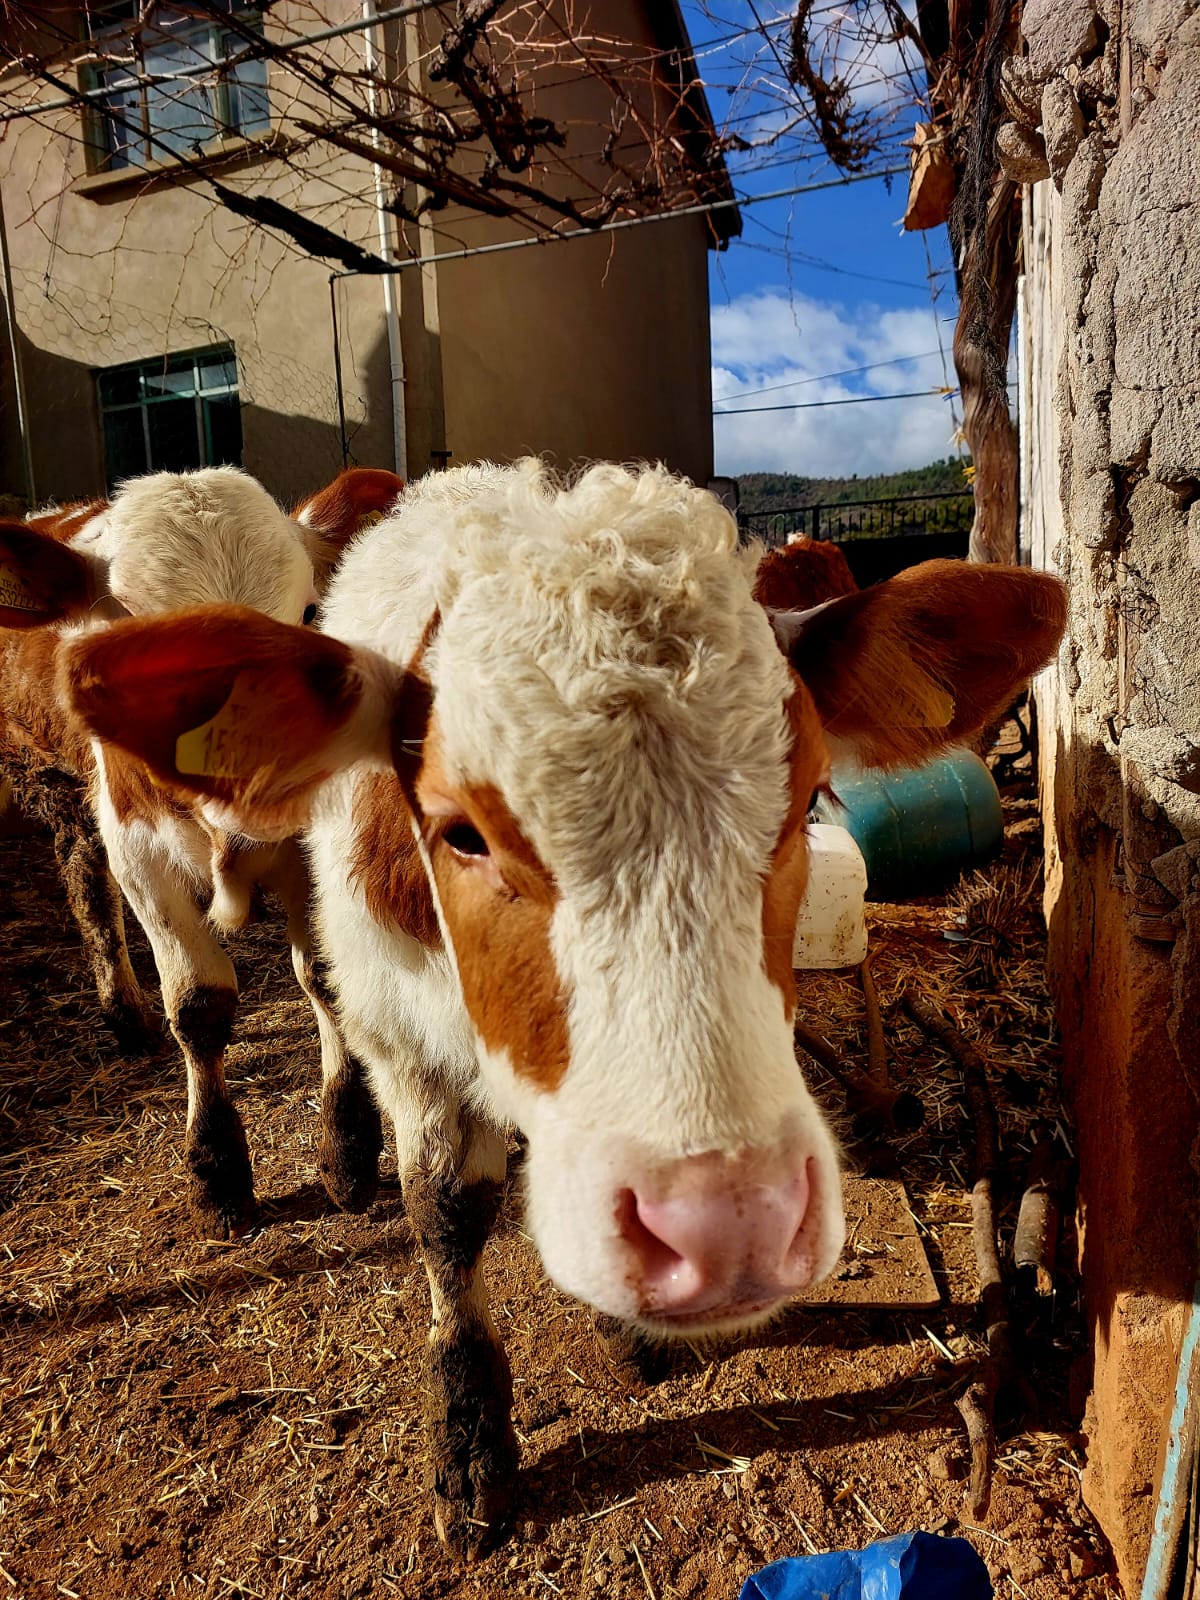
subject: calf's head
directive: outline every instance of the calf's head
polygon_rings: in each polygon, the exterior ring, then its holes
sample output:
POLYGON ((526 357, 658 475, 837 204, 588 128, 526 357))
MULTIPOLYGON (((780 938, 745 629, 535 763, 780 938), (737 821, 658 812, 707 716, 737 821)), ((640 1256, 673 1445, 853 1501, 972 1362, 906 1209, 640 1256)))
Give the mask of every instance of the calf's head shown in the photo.
MULTIPOLYGON (((370 792, 404 809, 442 938, 454 957, 489 1104, 527 1133, 530 1230, 554 1279, 604 1311, 662 1332, 688 1333, 752 1322, 833 1268, 844 1234, 836 1149, 794 1060, 792 934, 807 875, 805 813, 828 768, 828 735, 881 762, 917 760, 984 721, 1054 649, 1064 620, 1061 587, 1045 576, 935 562, 875 589, 772 619, 756 603, 730 520, 711 497, 661 472, 595 468, 567 489, 519 468, 438 507, 446 530, 437 609, 415 659, 282 627, 231 607, 117 627, 73 646, 66 659, 67 693, 92 732, 129 747, 165 778, 208 796, 254 833, 297 827, 327 776, 348 764, 387 774, 370 792)), ((384 524, 356 547, 338 582, 386 581, 388 540, 404 530, 384 524)))
POLYGON ((223 467, 180 473, 151 473, 125 482, 110 503, 95 502, 19 522, 0 520, 0 628, 23 629, 80 618, 106 620, 125 615, 158 615, 199 603, 228 602, 252 607, 283 622, 313 622, 320 594, 346 545, 395 501, 405 485, 393 472, 350 468, 287 517, 260 483, 237 468, 223 467))

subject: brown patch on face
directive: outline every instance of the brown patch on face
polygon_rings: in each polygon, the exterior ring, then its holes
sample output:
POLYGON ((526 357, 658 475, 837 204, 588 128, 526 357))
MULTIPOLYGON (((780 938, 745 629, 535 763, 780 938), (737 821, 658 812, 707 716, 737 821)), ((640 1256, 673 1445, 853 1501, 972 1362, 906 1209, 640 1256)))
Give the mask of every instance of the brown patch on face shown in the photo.
POLYGON ((789 1018, 794 1011, 797 997, 793 968, 793 955, 796 920, 808 877, 808 852, 805 823, 813 792, 822 779, 828 759, 823 734, 813 701, 801 681, 793 674, 793 692, 784 708, 792 734, 789 806, 763 889, 764 966, 771 982, 780 989, 789 1018))
POLYGON ((449 783, 442 769, 435 722, 425 740, 425 756, 416 793, 442 911, 452 937, 464 999, 475 1028, 490 1050, 507 1052, 515 1072, 545 1091, 554 1091, 567 1070, 569 1052, 565 996, 561 987, 550 943, 550 923, 558 898, 557 886, 524 835, 500 793, 490 786, 458 787, 449 783), (447 841, 446 802, 453 803, 458 816, 484 836, 489 852, 485 858, 460 859, 447 841))
POLYGON ((362 890, 372 917, 382 925, 396 928, 430 948, 437 948, 442 941, 427 875, 412 830, 411 813, 402 780, 397 774, 378 774, 363 778, 357 786, 353 810, 355 841, 351 859, 351 878, 362 890))

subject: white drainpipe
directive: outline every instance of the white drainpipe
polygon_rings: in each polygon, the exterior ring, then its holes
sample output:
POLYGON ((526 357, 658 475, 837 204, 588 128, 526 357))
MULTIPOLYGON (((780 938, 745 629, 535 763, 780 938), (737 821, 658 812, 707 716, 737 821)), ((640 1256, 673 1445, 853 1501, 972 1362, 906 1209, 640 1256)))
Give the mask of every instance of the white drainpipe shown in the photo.
MULTIPOLYGON (((405 376, 401 336, 397 274, 385 274, 382 279, 389 354, 393 428, 394 471, 404 479, 408 478, 405 396, 405 376)), ((380 99, 377 83, 381 65, 375 0, 363 0, 363 19, 368 25, 364 32, 364 59, 368 77, 368 108, 372 119, 378 120, 380 99)), ((389 261, 395 260, 393 221, 386 204, 386 191, 383 167, 374 163, 375 200, 380 256, 389 261)), ((383 138, 377 127, 371 126, 371 144, 376 150, 382 146, 383 138)))

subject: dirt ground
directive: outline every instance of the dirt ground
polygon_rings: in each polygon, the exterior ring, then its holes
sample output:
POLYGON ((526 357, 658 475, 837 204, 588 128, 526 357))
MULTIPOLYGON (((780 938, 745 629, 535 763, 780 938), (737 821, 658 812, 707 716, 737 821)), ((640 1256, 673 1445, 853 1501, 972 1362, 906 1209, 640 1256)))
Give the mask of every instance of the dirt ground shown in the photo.
MULTIPOLYGON (((955 1407, 980 1351, 967 1193, 969 1155, 957 1071, 906 1022, 887 1015, 893 1077, 926 1099, 926 1126, 891 1147, 849 1142, 846 1167, 901 1177, 943 1301, 937 1309, 910 1313, 798 1307, 766 1331, 716 1349, 680 1347, 663 1382, 640 1388, 606 1365, 586 1311, 550 1287, 521 1228, 515 1191, 486 1257, 494 1311, 512 1361, 523 1466, 515 1533, 493 1556, 465 1571, 440 1553, 426 1508, 420 1419, 427 1292, 391 1171, 370 1216, 334 1214, 315 1180, 317 1053, 310 1014, 294 983, 279 926, 264 922, 231 942, 244 1000, 228 1072, 248 1127, 265 1220, 247 1240, 221 1245, 194 1240, 182 1202, 183 1071, 170 1044, 149 1061, 120 1061, 104 1036, 46 841, 38 836, 0 840, 0 1370, 0 1597, 325 1596, 611 1595, 616 1600, 733 1600, 746 1576, 778 1557, 860 1545, 914 1527, 964 1535, 987 1560, 999 1597, 1120 1596, 1104 1547, 1079 1498, 1081 1443, 1068 1375, 1081 1343, 1070 1233, 1060 1243, 1056 1297, 1030 1319, 1022 1358, 1040 1413, 1008 1422, 986 1526, 973 1526, 963 1509, 964 1432, 955 1407)), ((905 977, 944 1000, 987 1046, 1003 1136, 1010 1225, 1034 1117, 1048 1117, 1071 1142, 1057 1094, 1055 1043, 1040 974, 1034 893, 972 976, 980 939, 952 942, 956 906, 934 901, 874 911, 875 975, 886 1010, 905 977)), ((858 1061, 863 1053, 862 996, 853 973, 806 976, 801 1003, 807 1021, 858 1061)), ((1032 800, 1012 796, 1006 858, 1029 862, 1037 848, 1032 800)), ((832 1111, 842 1106, 836 1086, 815 1069, 810 1078, 832 1111)), ((134 929, 135 965, 153 983, 145 946, 134 929)))

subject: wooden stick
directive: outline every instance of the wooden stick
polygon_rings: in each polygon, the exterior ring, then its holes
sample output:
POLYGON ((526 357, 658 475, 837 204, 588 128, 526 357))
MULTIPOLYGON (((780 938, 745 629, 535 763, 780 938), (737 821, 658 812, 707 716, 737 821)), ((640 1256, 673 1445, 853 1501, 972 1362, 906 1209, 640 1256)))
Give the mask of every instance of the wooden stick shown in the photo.
POLYGON ((998 1251, 994 1183, 998 1162, 998 1140, 996 1116, 983 1056, 958 1029, 907 988, 900 1001, 906 1012, 927 1035, 939 1041, 962 1067, 965 1099, 972 1125, 974 1145, 974 1183, 971 1191, 972 1227, 981 1308, 986 1330, 987 1354, 975 1377, 956 1404, 965 1422, 971 1454, 971 1471, 966 1497, 970 1513, 977 1522, 987 1517, 995 1455, 995 1408, 998 1395, 1013 1384, 1015 1371, 1011 1319, 998 1251))
POLYGON ((886 1083, 880 1084, 847 1061, 821 1037, 798 1020, 794 1025, 794 1039, 841 1084, 846 1093, 848 1107, 863 1117, 905 1133, 921 1127, 925 1113, 923 1102, 912 1091, 894 1089, 886 1083))
POLYGON ((1018 1289, 1045 1297, 1054 1291, 1053 1273, 1058 1231, 1062 1166, 1056 1144, 1047 1125, 1039 1121, 1033 1131, 1034 1137, 1014 1240, 1013 1257, 1018 1289))
POLYGON ((865 1005, 868 1060, 868 1072, 873 1081, 880 1085, 888 1085, 889 1077, 883 1024, 877 991, 870 968, 876 952, 871 952, 860 965, 859 972, 865 1005))

